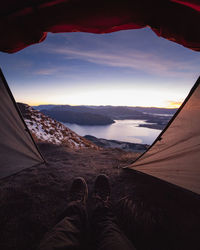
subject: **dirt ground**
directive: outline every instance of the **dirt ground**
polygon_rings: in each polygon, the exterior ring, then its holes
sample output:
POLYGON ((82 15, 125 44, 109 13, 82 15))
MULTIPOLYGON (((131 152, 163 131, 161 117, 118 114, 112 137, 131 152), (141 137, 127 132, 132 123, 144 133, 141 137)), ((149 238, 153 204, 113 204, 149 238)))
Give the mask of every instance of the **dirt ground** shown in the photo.
POLYGON ((49 144, 39 144, 40 149, 47 161, 46 165, 40 165, 22 171, 14 175, 1 180, 0 183, 0 197, 1 201, 0 210, 0 249, 5 250, 35 250, 44 234, 56 224, 61 213, 65 210, 68 200, 68 191, 72 182, 74 177, 81 176, 86 179, 89 187, 89 192, 88 209, 90 214, 92 203, 92 193, 95 177, 100 173, 105 173, 110 177, 112 189, 112 199, 115 206, 119 224, 138 250, 171 250, 200 249, 200 197, 190 192, 161 181, 157 179, 137 172, 132 170, 123 169, 123 167, 128 165, 137 154, 131 153, 127 153, 117 150, 107 150, 97 151, 92 149, 77 151, 49 144))

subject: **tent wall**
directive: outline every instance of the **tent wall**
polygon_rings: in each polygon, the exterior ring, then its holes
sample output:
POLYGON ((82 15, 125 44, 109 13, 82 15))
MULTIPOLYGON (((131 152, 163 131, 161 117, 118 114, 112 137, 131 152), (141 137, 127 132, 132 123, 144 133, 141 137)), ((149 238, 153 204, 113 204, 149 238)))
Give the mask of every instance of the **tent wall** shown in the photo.
POLYGON ((1 1, 1 7, 0 32, 1 36, 0 43, 0 51, 11 53, 18 51, 32 44, 43 41, 46 37, 48 32, 58 33, 61 32, 78 32, 105 33, 129 29, 134 29, 150 27, 157 35, 197 51, 200 51, 200 34, 199 30, 200 16, 200 0, 168 0, 162 1, 155 0, 151 1, 147 0, 125 0, 121 1, 109 0, 94 1, 88 0, 36 0, 32 1, 22 0, 8 0, 6 1, 1 1))
POLYGON ((174 118, 163 132, 158 137, 150 149, 134 162, 130 167, 141 172, 154 176, 171 183, 175 184, 184 188, 200 194, 200 78, 199 78, 185 101, 176 114, 174 118))
POLYGON ((8 176, 21 170, 43 162, 44 161, 34 142, 26 125, 22 118, 4 77, 0 70, 0 178, 8 176))

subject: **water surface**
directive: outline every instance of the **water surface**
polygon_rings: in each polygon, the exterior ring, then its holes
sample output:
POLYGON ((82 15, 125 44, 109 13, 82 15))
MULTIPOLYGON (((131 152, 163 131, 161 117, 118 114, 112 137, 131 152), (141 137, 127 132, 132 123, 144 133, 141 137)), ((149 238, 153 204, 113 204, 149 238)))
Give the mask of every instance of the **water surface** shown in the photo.
POLYGON ((143 120, 115 120, 115 123, 114 123, 110 125, 92 126, 78 125, 76 124, 64 123, 66 126, 74 131, 78 134, 82 136, 87 135, 92 135, 98 138, 110 139, 129 142, 136 143, 152 144, 161 131, 162 130, 153 129, 142 127, 138 127, 139 124, 148 124, 143 120))

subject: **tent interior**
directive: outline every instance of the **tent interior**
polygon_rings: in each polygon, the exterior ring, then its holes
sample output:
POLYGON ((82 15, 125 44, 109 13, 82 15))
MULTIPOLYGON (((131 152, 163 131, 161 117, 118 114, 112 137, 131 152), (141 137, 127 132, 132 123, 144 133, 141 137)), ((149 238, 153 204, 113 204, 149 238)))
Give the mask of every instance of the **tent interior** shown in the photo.
POLYGON ((198 25, 200 21, 200 0, 168 0, 162 1, 156 0, 150 1, 146 0, 142 0, 107 1, 103 0, 97 3, 90 0, 70 0, 39 0, 29 1, 21 0, 17 1, 9 0, 3 2, 1 6, 1 20, 0 31, 2 35, 0 43, 0 51, 12 53, 20 50, 32 44, 44 41, 49 32, 57 33, 62 32, 74 32, 107 33, 122 30, 143 28, 148 26, 159 36, 180 44, 188 48, 198 51, 200 50, 200 34, 198 25))
MULTIPOLYGON (((200 194, 200 136, 199 117, 200 111, 200 77, 184 102, 170 122, 148 150, 122 170, 115 169, 112 185, 116 185, 114 197, 120 196, 121 198, 116 209, 121 225, 138 249, 182 249, 198 249, 199 244, 200 194), (129 200, 123 198, 124 192, 119 188, 123 184, 127 189, 129 200)), ((70 160, 66 158, 69 153, 50 145, 36 145, 25 123, 8 86, 2 72, 0 76, 0 167, 0 182, 2 206, 0 207, 1 229, 2 239, 0 243, 1 249, 35 249, 43 235, 56 222, 56 218, 66 204, 66 185, 76 174, 78 167, 64 169, 61 163, 56 164, 55 154, 59 155, 63 163, 71 162, 78 156, 74 154, 70 160)), ((48 0, 26 1, 10 1, 2 2, 0 28, 2 36, 0 43, 0 51, 4 52, 13 53, 35 43, 42 42, 49 32, 75 32, 79 31, 95 33, 101 33, 112 32, 125 29, 136 29, 148 26, 158 35, 196 51, 200 51, 200 34, 198 25, 200 21, 200 1, 196 0, 189 1, 185 0, 159 1, 129 1, 102 1, 97 4, 89 0, 83 1, 48 0), (55 18, 51 18, 52 14, 55 18)), ((101 170, 85 168, 81 174, 90 174, 89 185, 92 185, 92 178, 99 170, 109 174, 109 170, 105 167, 101 170)), ((113 163, 111 158, 108 165, 113 163)))

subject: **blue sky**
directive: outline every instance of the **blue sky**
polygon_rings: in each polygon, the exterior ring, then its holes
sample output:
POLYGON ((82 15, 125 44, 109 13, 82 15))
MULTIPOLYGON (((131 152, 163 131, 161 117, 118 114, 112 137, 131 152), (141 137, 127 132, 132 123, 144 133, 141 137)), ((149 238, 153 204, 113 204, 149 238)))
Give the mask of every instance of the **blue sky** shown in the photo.
POLYGON ((200 69, 200 53, 187 49, 182 46, 158 37, 149 29, 146 28, 144 29, 123 31, 100 35, 84 33, 49 34, 47 39, 43 43, 34 45, 14 54, 0 53, 0 64, 16 100, 22 102, 32 105, 43 104, 99 105, 118 105, 171 107, 182 102, 195 82, 199 75, 200 69))

